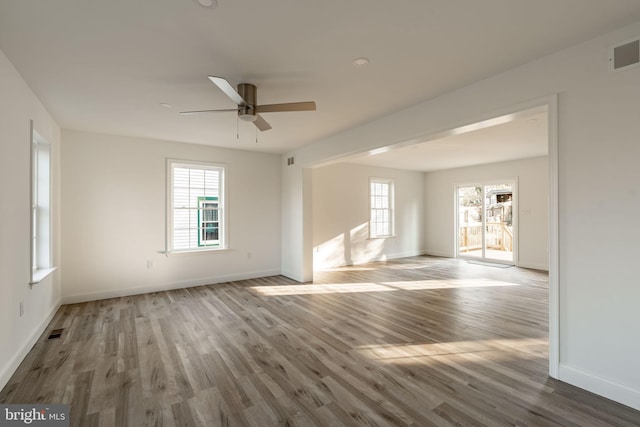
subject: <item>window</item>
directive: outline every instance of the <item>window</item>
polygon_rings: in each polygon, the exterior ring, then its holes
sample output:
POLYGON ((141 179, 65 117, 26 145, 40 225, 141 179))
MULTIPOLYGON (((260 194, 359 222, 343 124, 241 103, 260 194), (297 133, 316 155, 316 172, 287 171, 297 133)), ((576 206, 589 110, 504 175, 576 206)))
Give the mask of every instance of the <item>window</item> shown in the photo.
POLYGON ((378 238, 389 237, 393 235, 393 213, 394 197, 393 192, 394 188, 394 184, 392 180, 384 179, 379 179, 371 178, 370 183, 370 238, 378 238))
POLYGON ((224 205, 224 167, 219 165, 169 160, 168 164, 169 178, 168 245, 168 252, 181 251, 208 250, 225 248, 224 205))
POLYGON ((50 241, 51 237, 50 214, 51 210, 50 189, 51 176, 50 163, 50 157, 51 151, 50 146, 33 128, 33 123, 31 123, 31 225, 31 257, 31 268, 30 283, 37 283, 52 271, 51 254, 51 246, 50 241))

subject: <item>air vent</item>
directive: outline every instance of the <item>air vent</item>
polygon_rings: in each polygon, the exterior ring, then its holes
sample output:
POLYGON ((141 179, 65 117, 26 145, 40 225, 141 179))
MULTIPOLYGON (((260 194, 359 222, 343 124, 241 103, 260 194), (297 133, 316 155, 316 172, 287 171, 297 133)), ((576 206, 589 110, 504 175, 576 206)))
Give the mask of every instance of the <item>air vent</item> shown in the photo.
POLYGON ((54 331, 53 329, 47 339, 49 340, 56 339, 60 338, 63 332, 63 329, 55 329, 54 331))
POLYGON ((609 62, 610 70, 615 71, 619 71, 640 66, 640 38, 636 38, 636 39, 614 46, 610 49, 609 62))

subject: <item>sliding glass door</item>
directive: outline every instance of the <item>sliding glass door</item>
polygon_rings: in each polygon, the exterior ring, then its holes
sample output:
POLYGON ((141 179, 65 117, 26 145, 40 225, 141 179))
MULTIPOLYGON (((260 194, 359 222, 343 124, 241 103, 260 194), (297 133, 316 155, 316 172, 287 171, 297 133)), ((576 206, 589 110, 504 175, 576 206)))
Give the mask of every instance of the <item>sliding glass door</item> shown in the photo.
POLYGON ((478 258, 483 258, 483 190, 482 186, 466 186, 464 187, 458 187, 457 193, 458 205, 458 256, 478 258))
POLYGON ((457 257, 477 259, 510 264, 514 264, 515 260, 514 254, 515 242, 514 228, 516 195, 515 182, 502 182, 498 183, 487 183, 475 185, 458 186, 456 190, 457 204, 457 257))

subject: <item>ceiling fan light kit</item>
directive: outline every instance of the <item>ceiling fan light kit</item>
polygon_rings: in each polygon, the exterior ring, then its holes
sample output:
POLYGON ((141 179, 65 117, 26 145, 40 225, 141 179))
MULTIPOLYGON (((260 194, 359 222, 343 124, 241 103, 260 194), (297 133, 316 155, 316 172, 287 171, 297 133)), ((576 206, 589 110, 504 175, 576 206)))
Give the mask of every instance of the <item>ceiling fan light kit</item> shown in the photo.
POLYGON ((247 83, 242 83, 237 86, 237 90, 224 78, 213 76, 207 77, 224 93, 233 101, 238 105, 237 109, 196 110, 179 112, 183 115, 188 115, 202 113, 233 111, 237 111, 238 118, 244 121, 253 122, 256 127, 261 131, 265 131, 272 128, 258 113, 284 112, 301 111, 316 111, 316 105, 314 101, 260 105, 257 104, 257 89, 255 85, 247 83))

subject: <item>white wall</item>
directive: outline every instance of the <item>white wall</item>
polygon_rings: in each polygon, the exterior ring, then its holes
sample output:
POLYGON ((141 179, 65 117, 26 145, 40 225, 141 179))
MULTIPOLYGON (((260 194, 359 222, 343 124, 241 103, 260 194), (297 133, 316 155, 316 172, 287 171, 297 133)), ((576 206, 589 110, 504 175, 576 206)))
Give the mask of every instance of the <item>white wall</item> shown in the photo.
POLYGON ((548 270, 548 179, 549 173, 547 156, 537 158, 431 172, 425 174, 426 226, 426 253, 437 256, 455 257, 455 185, 501 180, 517 180, 518 184, 518 245, 516 266, 548 270))
POLYGON ((361 264, 368 262, 422 254, 424 238, 423 225, 424 212, 423 193, 423 173, 351 164, 342 163, 313 169, 313 229, 314 269, 319 269, 347 265, 361 264), (395 216, 395 237, 383 239, 369 239, 369 178, 385 178, 394 180, 395 216))
POLYGON ((299 281, 305 281, 301 279, 302 275, 299 270, 302 263, 296 262, 297 258, 296 254, 302 254, 303 235, 302 230, 303 223, 301 214, 303 203, 302 199, 303 193, 302 187, 303 185, 303 172, 299 167, 289 166, 282 169, 281 207, 282 215, 281 219, 282 235, 282 244, 281 249, 282 263, 281 270, 282 274, 291 277, 297 277, 299 281), (300 206, 299 213, 286 208, 291 206, 300 206))
POLYGON ((0 369, 0 389, 4 386, 19 364, 43 331, 60 304, 60 271, 56 271, 31 289, 28 284, 30 280, 30 121, 34 120, 34 129, 51 144, 52 156, 51 162, 52 191, 51 196, 53 265, 59 265, 59 149, 60 129, 15 69, 1 50, 0 53, 0 292, 0 369), (19 302, 24 300, 24 316, 19 316, 19 302))
POLYGON ((280 227, 280 181, 279 156, 198 145, 96 134, 64 130, 62 136, 62 250, 65 274, 62 289, 64 302, 83 301, 181 287, 278 274, 281 266, 280 227), (226 163, 228 236, 230 249, 226 251, 165 255, 161 253, 165 248, 166 182, 166 158, 226 163), (148 268, 149 260, 154 266, 148 268))
MULTIPOLYGON (((558 94, 559 246, 560 378, 636 408, 640 409, 640 370, 638 364, 640 341, 637 310, 640 293, 637 269, 637 242, 640 238, 640 227, 635 226, 637 214, 640 210, 640 145, 637 140, 640 133, 640 67, 616 73, 608 72, 607 55, 610 46, 640 35, 640 22, 588 42, 538 60, 304 147, 284 157, 295 155, 298 169, 350 154, 422 138, 512 111, 543 97, 558 94)), ((302 250, 288 252, 282 263, 288 265, 294 279, 303 279, 310 259, 304 246, 304 225, 284 223, 283 244, 302 250)), ((286 218, 303 217, 302 195, 298 194, 282 205, 286 218)), ((291 170, 284 178, 283 187, 302 191, 303 187, 292 180, 300 179, 301 174, 291 170)))

